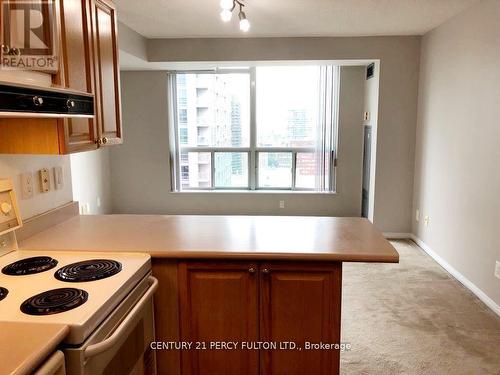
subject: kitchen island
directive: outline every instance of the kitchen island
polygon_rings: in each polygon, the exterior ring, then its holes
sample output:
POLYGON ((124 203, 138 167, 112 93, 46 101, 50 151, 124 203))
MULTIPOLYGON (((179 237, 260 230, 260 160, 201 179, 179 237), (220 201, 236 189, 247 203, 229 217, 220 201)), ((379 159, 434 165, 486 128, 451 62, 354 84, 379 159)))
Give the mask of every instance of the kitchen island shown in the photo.
POLYGON ((128 251, 150 253, 153 257, 153 273, 160 283, 155 299, 155 311, 158 373, 181 374, 336 374, 339 370, 340 319, 341 309, 342 262, 399 262, 398 254, 368 220, 358 218, 235 216, 104 215, 100 216, 77 216, 21 241, 21 250, 128 251), (191 349, 180 350, 168 348, 168 342, 191 344, 191 349), (331 344, 333 348, 309 349, 307 345, 331 344), (235 343, 231 347, 222 344, 235 343), (262 346, 277 346, 267 349, 262 346))

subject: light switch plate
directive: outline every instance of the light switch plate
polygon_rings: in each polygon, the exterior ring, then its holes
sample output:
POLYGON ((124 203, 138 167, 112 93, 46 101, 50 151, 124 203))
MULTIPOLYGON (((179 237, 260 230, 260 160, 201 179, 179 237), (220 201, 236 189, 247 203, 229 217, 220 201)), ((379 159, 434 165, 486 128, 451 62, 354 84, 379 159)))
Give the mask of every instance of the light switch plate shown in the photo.
POLYGON ((90 207, 89 203, 81 203, 80 208, 80 214, 83 215, 88 215, 90 212, 90 207))
POLYGON ((281 209, 285 208, 285 202, 284 200, 280 200, 279 203, 279 208, 281 209))
POLYGON ((500 261, 496 261, 495 273, 495 277, 499 279, 500 279, 500 261))
POLYGON ((42 193, 50 191, 50 179, 49 170, 46 168, 44 168, 39 171, 40 185, 40 189, 42 193))
POLYGON ((21 197, 24 199, 29 199, 33 197, 34 193, 34 185, 33 176, 32 172, 26 172, 21 174, 21 197))
POLYGON ((427 214, 424 218, 424 225, 427 227, 428 226, 430 221, 430 218, 427 214))
POLYGON ((64 183, 63 172, 62 167, 58 166, 53 168, 54 176, 54 186, 55 190, 59 190, 63 188, 64 187, 64 183))

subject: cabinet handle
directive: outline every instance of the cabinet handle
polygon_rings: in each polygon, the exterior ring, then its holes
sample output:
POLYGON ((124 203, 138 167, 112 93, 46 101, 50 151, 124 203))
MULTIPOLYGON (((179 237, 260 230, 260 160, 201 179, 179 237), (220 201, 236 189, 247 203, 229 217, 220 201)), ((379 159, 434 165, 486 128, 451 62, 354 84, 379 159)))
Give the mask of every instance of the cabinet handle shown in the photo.
POLYGON ((257 270, 253 267, 250 267, 248 270, 248 271, 250 274, 254 274, 256 271, 257 270))
POLYGON ((270 272, 271 271, 267 268, 263 268, 265 269, 262 269, 262 273, 265 274, 269 274, 270 272))
POLYGON ((102 137, 104 138, 99 138, 94 142, 97 143, 99 145, 103 145, 107 143, 108 141, 107 137, 102 137))

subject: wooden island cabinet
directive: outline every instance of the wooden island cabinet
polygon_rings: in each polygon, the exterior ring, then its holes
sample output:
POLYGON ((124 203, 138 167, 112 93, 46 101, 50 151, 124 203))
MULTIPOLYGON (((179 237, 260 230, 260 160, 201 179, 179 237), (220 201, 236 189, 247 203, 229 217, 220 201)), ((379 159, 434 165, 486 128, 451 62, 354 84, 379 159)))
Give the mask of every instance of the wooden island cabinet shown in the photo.
MULTIPOLYGON (((180 262, 179 268, 180 336, 181 341, 194 342, 225 342, 259 341, 259 289, 257 264, 246 262, 237 263, 231 262, 180 262)), ((182 374, 234 374, 249 375, 258 374, 258 352, 250 350, 195 350, 181 351, 182 374)))
POLYGON ((395 249, 369 221, 363 218, 322 217, 192 215, 81 215, 22 241, 19 248, 37 250, 126 251, 149 253, 152 257, 152 274, 160 281, 154 300, 157 368, 159 374, 180 375, 257 375, 301 375, 305 374, 326 375, 339 374, 339 350, 328 348, 306 350, 304 342, 331 344, 339 344, 341 329, 342 262, 373 262, 394 263, 400 260, 395 249), (241 350, 242 343, 252 346, 271 342, 294 342, 303 349, 287 350, 283 347, 272 350, 241 350), (217 350, 208 350, 209 341, 235 341, 241 346, 217 350), (179 350, 175 346, 182 342, 195 344, 205 342, 198 350, 179 350))
POLYGON ((187 342, 199 345, 188 350, 157 352, 159 373, 191 375, 228 374, 257 375, 297 375, 308 373, 323 375, 337 374, 339 370, 339 350, 306 350, 303 343, 340 343, 341 269, 341 263, 288 262, 216 261, 202 261, 196 260, 173 262, 160 259, 153 259, 153 273, 166 288, 161 288, 155 298, 157 327, 156 338, 163 341, 187 342), (210 344, 215 342, 226 343, 234 342, 235 348, 210 348, 210 344), (258 349, 259 345, 263 346, 275 343, 277 349, 258 349), (297 348, 287 348, 286 345, 297 345, 297 348), (166 315, 168 323, 163 321, 166 315))

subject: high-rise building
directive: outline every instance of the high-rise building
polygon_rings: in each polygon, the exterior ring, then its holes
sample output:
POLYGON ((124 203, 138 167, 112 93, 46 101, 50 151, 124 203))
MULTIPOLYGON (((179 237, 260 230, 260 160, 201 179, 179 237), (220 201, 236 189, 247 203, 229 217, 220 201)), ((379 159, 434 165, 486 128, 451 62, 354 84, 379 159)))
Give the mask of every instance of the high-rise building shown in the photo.
MULTIPOLYGON (((232 103, 226 92, 226 75, 202 74, 177 74, 177 110, 180 146, 229 146, 233 144, 232 119, 232 103)), ((181 188, 207 188, 211 186, 211 163, 215 162, 215 186, 230 186, 232 167, 232 155, 227 153, 215 153, 213 162, 210 153, 204 152, 192 152, 188 153, 181 153, 180 159, 181 177, 181 188)))
MULTIPOLYGON (((288 130, 289 142, 291 146, 296 147, 304 146, 311 147, 315 146, 311 138, 313 131, 313 122, 310 113, 306 110, 294 110, 288 110, 288 130)), ((299 187, 306 187, 314 186, 316 173, 316 157, 315 153, 297 153, 296 160, 296 185, 299 187)))
POLYGON ((288 117, 287 121, 288 125, 288 130, 289 144, 292 146, 304 146, 306 142, 310 143, 310 139, 312 132, 312 120, 310 114, 307 110, 303 109, 298 110, 294 109, 292 110, 288 110, 288 117))
MULTIPOLYGON (((242 132, 241 121, 241 104, 236 97, 237 96, 232 96, 231 101, 231 146, 236 147, 242 145, 242 137, 241 130, 242 132)), ((243 171, 243 167, 242 162, 243 162, 241 153, 235 153, 231 155, 232 157, 231 166, 233 175, 242 175, 243 171)))

